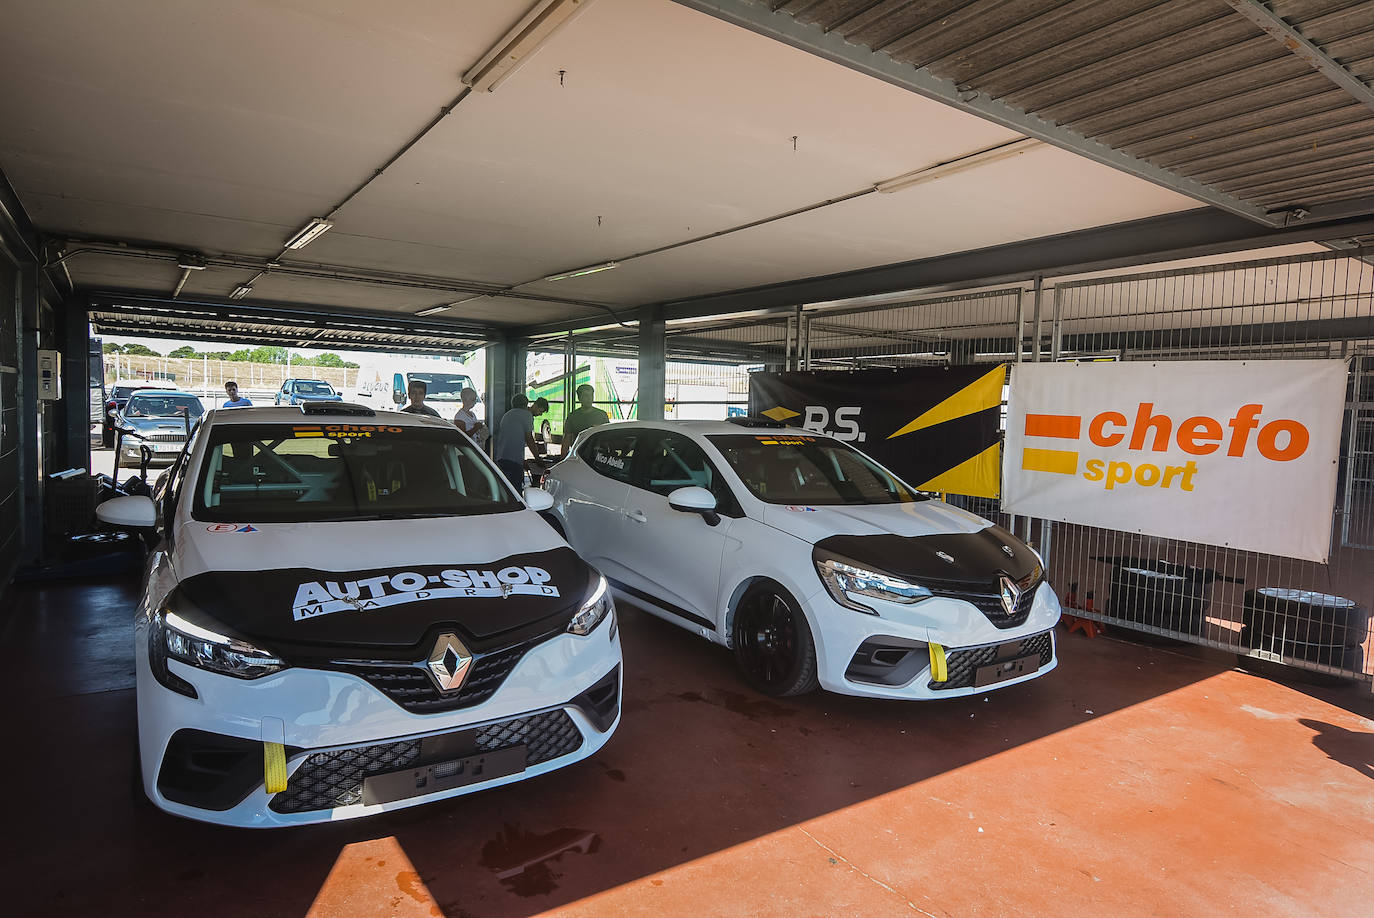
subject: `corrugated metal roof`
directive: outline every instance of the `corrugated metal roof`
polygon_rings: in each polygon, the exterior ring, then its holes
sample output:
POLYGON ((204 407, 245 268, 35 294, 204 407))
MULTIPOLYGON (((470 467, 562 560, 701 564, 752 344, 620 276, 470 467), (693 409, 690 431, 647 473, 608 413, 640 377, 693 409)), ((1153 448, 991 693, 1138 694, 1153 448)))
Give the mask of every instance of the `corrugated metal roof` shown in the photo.
MULTIPOLYGON (((1188 179, 1195 179, 1272 213, 1356 200, 1374 193, 1374 110, 1227 3, 1196 0, 925 0, 770 0, 771 8, 955 84, 961 92, 981 94, 1188 179)), ((1374 80, 1374 3, 1363 0, 1277 0, 1268 7, 1327 56, 1365 83, 1374 80)))
POLYGON ((136 296, 95 294, 90 301, 89 320, 94 333, 151 337, 192 338, 199 340, 241 343, 271 342, 299 347, 448 354, 481 348, 486 342, 481 335, 468 328, 446 329, 442 323, 407 321, 379 316, 356 314, 313 315, 296 308, 246 307, 212 304, 178 303, 140 298, 136 296))

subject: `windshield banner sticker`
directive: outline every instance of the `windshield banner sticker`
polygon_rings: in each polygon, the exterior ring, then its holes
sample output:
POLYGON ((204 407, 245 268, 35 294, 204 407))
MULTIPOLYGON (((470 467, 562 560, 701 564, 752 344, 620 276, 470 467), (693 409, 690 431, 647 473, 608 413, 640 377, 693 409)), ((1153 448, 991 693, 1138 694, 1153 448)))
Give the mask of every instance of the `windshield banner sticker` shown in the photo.
POLYGON ((292 612, 294 621, 301 621, 340 611, 363 612, 390 606, 430 600, 472 598, 507 598, 511 596, 560 597, 559 587, 550 583, 551 575, 542 568, 531 566, 510 566, 499 570, 447 569, 435 574, 404 571, 351 581, 312 581, 301 583, 296 591, 292 612))

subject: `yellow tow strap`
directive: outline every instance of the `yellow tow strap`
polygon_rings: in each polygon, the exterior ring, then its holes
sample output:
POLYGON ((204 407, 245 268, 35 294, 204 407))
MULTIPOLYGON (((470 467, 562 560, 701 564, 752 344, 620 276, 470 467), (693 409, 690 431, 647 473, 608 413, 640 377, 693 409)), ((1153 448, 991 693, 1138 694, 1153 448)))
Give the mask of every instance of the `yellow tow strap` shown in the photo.
POLYGON ((264 742, 264 765, 265 787, 267 793, 273 794, 287 790, 288 780, 284 748, 282 744, 271 742, 264 742))
POLYGON ((263 717, 261 724, 261 738, 264 749, 264 777, 265 789, 268 794, 279 793, 287 789, 288 781, 284 744, 285 740, 285 724, 279 717, 263 717))
POLYGON ((928 648, 931 667, 931 682, 942 683, 948 680, 946 655, 943 646, 936 643, 929 643, 928 648))

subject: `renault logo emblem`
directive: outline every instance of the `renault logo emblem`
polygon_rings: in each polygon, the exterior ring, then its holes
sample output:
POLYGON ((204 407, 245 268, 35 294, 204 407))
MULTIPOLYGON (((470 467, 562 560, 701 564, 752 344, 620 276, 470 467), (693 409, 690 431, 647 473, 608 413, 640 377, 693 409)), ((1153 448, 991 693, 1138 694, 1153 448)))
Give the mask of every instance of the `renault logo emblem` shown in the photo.
POLYGON ((1000 596, 1003 607, 1008 616, 1015 616, 1017 604, 1021 593, 1020 589, 1009 577, 1003 576, 1000 579, 1000 596))
POLYGON ((427 662, 427 667, 439 690, 446 693, 456 692, 461 689, 471 666, 473 656, 455 634, 447 633, 439 637, 427 662))

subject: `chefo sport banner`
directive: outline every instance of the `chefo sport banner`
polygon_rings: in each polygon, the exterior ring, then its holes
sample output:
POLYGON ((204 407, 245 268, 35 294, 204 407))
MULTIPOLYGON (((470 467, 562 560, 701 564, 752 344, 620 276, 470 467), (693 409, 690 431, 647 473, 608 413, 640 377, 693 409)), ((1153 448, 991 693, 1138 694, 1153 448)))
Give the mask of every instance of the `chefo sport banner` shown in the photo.
POLYGON ((832 436, 856 446, 918 489, 974 496, 997 497, 999 484, 999 425, 1005 366, 984 366, 766 373, 751 374, 749 412, 832 436))
POLYGON ((1013 369, 1007 422, 1003 509, 1011 513, 1323 562, 1328 560, 1347 372, 1341 360, 1267 360, 1100 363, 1020 364, 1013 369))

